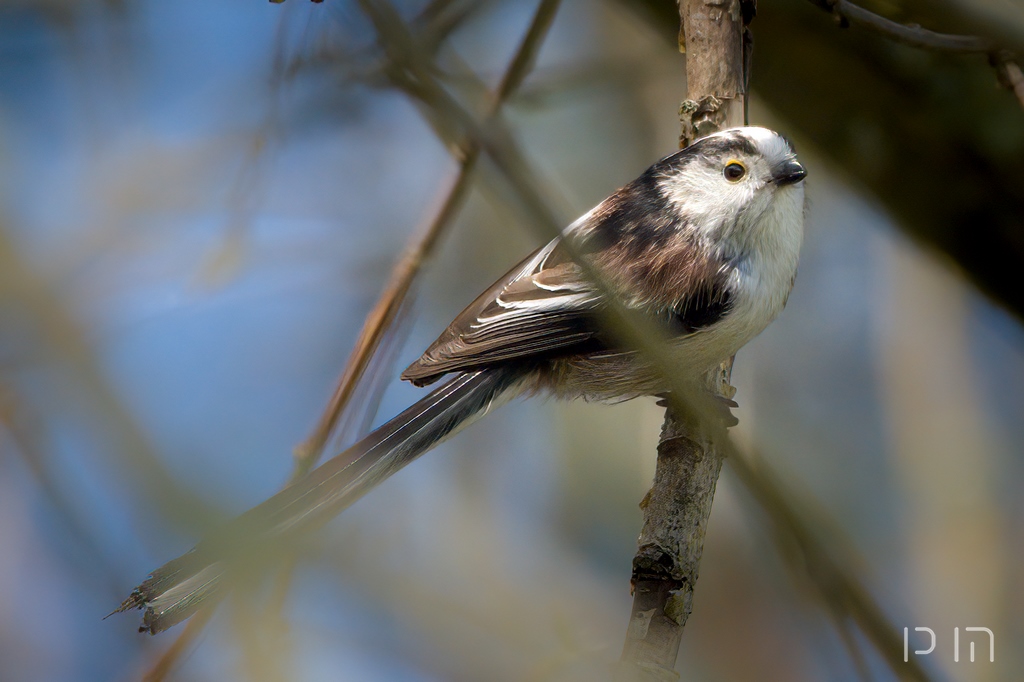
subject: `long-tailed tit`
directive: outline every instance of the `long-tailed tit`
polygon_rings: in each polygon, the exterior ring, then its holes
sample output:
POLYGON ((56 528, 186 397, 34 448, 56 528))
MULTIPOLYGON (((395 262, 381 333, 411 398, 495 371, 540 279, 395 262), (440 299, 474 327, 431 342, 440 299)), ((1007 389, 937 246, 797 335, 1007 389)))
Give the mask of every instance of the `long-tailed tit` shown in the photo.
POLYGON ((390 475, 502 401, 526 392, 548 391, 560 397, 615 400, 667 392, 665 381, 632 350, 616 347, 603 332, 599 317, 606 302, 604 289, 594 285, 571 255, 587 260, 629 307, 646 314, 669 329, 671 352, 680 372, 695 378, 713 370, 764 329, 782 310, 794 281, 803 231, 805 172, 787 139, 763 127, 730 129, 701 139, 660 161, 569 226, 563 234, 524 260, 471 303, 401 377, 421 387, 452 374, 451 378, 420 401, 302 479, 237 518, 181 556, 159 568, 127 598, 118 611, 144 608, 142 631, 157 633, 191 616, 205 600, 221 590, 233 563, 265 546, 324 523, 390 475))

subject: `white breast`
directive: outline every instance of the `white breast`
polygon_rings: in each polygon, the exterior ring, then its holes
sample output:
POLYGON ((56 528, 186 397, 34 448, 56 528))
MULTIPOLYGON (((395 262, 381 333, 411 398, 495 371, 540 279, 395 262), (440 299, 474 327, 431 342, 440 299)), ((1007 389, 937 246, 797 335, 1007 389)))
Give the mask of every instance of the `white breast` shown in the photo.
POLYGON ((689 356, 685 363, 707 368, 716 366, 730 357, 767 327, 782 312, 795 278, 803 235, 804 191, 801 184, 779 188, 768 209, 742 233, 743 243, 733 245, 742 256, 736 260, 736 268, 731 275, 732 309, 723 320, 681 341, 680 356, 689 356))
POLYGON ((796 273, 803 236, 804 190, 801 184, 778 189, 770 208, 762 214, 761 218, 749 233, 747 255, 740 263, 735 273, 736 297, 732 313, 723 322, 728 329, 722 333, 735 336, 735 347, 730 355, 766 328, 781 312, 792 288, 796 273))
MULTIPOLYGON (((732 308, 723 319, 692 334, 682 337, 673 346, 674 364, 680 373, 698 380, 734 354, 776 318, 784 306, 794 281, 803 234, 804 194, 802 184, 775 189, 777 194, 762 213, 742 231, 743 244, 729 245, 742 255, 731 275, 732 308)), ((538 376, 536 388, 545 388, 562 397, 580 397, 599 400, 621 400, 642 395, 654 395, 669 390, 659 372, 643 363, 632 353, 599 353, 594 355, 570 357, 553 363, 549 371, 538 376)))

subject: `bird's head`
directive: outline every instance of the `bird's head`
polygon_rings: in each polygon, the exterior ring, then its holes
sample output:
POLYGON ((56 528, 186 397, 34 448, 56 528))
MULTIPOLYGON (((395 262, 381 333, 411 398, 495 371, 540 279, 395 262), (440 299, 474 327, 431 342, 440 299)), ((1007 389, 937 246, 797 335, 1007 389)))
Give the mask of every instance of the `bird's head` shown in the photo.
POLYGON ((682 220, 700 235, 714 243, 732 244, 744 251, 767 230, 773 230, 781 224, 802 223, 804 200, 803 183, 806 173, 788 140, 774 131, 760 127, 742 127, 729 129, 701 138, 686 148, 662 160, 654 169, 659 190, 682 220))

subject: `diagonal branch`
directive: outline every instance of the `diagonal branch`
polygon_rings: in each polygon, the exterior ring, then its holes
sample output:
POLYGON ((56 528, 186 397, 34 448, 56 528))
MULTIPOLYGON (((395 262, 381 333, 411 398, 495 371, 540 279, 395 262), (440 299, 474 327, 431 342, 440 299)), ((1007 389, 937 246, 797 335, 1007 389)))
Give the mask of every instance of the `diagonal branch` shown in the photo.
POLYGON ((727 454, 731 467, 762 509, 766 512, 774 531, 775 543, 796 574, 804 576, 822 600, 837 617, 843 615, 855 622, 900 679, 926 682, 931 678, 916 658, 904 662, 902 640, 897 634, 899 630, 887 617, 884 610, 855 570, 861 563, 844 537, 830 537, 831 551, 825 548, 807 520, 812 517, 808 506, 790 487, 786 489, 757 453, 745 452, 730 443, 727 454))
POLYGON ((809 0, 815 5, 839 19, 841 25, 859 25, 881 34, 892 40, 913 47, 938 51, 969 54, 974 53, 990 53, 996 48, 989 40, 976 36, 938 33, 917 25, 904 25, 881 16, 859 6, 847 0, 809 0))
POLYGON ((1024 108, 1024 74, 1010 51, 1001 48, 988 39, 979 36, 938 33, 917 25, 904 25, 867 10, 847 0, 810 0, 813 4, 836 17, 844 28, 850 25, 857 25, 871 30, 899 43, 921 49, 958 54, 985 54, 996 71, 1000 85, 1013 92, 1024 108))
MULTIPOLYGON (((461 166, 455 179, 441 203, 441 207, 429 225, 412 239, 394 269, 382 295, 367 317, 342 376, 326 409, 311 436, 297 448, 296 466, 293 472, 293 480, 305 474, 317 461, 371 361, 407 298, 413 283, 423 265, 432 255, 439 240, 465 200, 482 148, 474 137, 466 137, 457 145, 461 166)), ((542 0, 528 30, 508 66, 501 81, 491 97, 485 116, 487 121, 498 115, 505 102, 513 95, 533 66, 537 54, 557 11, 560 0, 542 0)))

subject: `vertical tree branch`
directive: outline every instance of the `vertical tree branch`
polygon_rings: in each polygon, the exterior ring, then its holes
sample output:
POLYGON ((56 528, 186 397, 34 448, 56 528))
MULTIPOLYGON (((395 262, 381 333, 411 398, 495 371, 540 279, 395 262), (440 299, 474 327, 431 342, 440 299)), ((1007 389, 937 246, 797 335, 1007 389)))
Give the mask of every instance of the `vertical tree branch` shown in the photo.
MULTIPOLYGON (((641 504, 644 520, 633 565, 632 580, 634 603, 616 678, 618 682, 633 682, 677 679, 675 664, 683 630, 692 608, 693 594, 722 457, 701 420, 668 408, 660 439, 654 484, 641 504)), ((680 50, 686 53, 687 99, 680 108, 682 146, 722 128, 744 124, 746 67, 750 45, 746 27, 753 15, 753 1, 732 0, 680 0, 680 50)), ((707 379, 708 388, 729 399, 734 391, 729 384, 732 360, 707 379)))
POLYGON ((658 449, 658 458, 654 484, 640 505, 644 511, 644 522, 633 566, 634 601, 617 678, 618 682, 677 679, 674 669, 684 626, 692 607, 693 593, 703 549, 703 543, 722 459, 697 419, 679 417, 668 407, 658 449))
POLYGON ((680 50, 686 54, 687 100, 682 103, 680 114, 682 129, 681 146, 686 146, 696 139, 727 127, 743 125, 745 110, 744 30, 753 15, 753 0, 681 0, 679 5, 682 28, 680 50))

